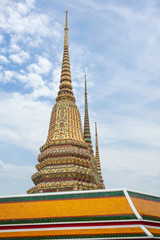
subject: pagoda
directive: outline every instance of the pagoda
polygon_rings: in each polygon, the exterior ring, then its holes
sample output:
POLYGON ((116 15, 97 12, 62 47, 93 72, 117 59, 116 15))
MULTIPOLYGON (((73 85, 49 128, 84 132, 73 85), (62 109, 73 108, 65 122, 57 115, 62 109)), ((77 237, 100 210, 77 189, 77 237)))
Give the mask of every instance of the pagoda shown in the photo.
POLYGON ((88 111, 87 95, 86 80, 86 75, 85 78, 85 111, 84 134, 82 130, 80 114, 77 106, 75 102, 75 98, 73 93, 70 66, 68 36, 68 11, 66 11, 64 42, 64 48, 61 72, 59 91, 56 99, 56 103, 52 110, 48 134, 46 142, 40 149, 40 153, 38 157, 38 163, 36 166, 37 172, 31 177, 35 185, 26 192, 31 193, 55 192, 62 191, 91 190, 101 189, 105 188, 101 174, 99 161, 99 157, 95 156, 92 149, 88 111))

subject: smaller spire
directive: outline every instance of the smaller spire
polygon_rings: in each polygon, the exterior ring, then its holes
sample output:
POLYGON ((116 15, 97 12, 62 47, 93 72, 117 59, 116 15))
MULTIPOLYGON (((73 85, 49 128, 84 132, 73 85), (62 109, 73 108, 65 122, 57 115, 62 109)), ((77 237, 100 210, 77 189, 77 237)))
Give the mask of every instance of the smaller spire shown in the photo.
POLYGON ((87 87, 86 78, 86 74, 84 75, 85 79, 85 109, 84 124, 84 139, 87 143, 91 143, 91 139, 90 128, 89 119, 88 108, 87 93, 87 87))
POLYGON ((101 189, 105 189, 105 187, 102 176, 100 162, 99 150, 98 141, 97 127, 97 123, 95 121, 95 136, 96 140, 95 138, 96 142, 96 158, 98 173, 100 182, 99 183, 99 188, 101 189))

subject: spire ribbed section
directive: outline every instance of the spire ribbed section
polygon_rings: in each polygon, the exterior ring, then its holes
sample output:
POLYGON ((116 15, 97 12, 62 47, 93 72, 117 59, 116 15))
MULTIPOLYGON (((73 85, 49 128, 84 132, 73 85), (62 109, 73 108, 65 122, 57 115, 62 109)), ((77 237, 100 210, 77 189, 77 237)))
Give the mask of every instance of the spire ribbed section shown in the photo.
POLYGON ((98 172, 99 178, 99 189, 105 189, 105 187, 102 176, 100 162, 99 150, 98 143, 98 138, 97 129, 97 125, 95 121, 95 130, 96 144, 96 159, 98 172))
POLYGON ((74 101, 75 103, 75 100, 72 89, 72 84, 70 67, 69 52, 68 35, 68 11, 66 11, 65 30, 64 28, 65 33, 64 38, 64 48, 62 64, 61 73, 60 83, 58 95, 56 99, 56 101, 59 101, 61 99, 68 98, 74 101))
POLYGON ((86 74, 84 75, 85 79, 85 109, 84 124, 84 139, 87 143, 91 143, 91 139, 90 128, 89 119, 88 108, 87 93, 87 87, 86 78, 86 74))

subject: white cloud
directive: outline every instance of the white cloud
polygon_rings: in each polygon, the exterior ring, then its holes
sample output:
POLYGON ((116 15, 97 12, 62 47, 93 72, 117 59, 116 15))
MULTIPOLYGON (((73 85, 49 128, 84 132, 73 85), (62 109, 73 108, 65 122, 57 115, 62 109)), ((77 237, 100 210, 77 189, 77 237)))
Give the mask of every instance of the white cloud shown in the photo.
POLYGON ((107 189, 116 189, 124 187, 129 190, 131 190, 143 192, 156 195, 160 194, 160 183, 158 179, 159 179, 160 175, 158 176, 146 176, 136 173, 135 175, 135 172, 131 170, 126 170, 118 169, 118 171, 113 170, 109 170, 105 168, 105 171, 103 171, 103 178, 105 178, 105 184, 107 189), (118 178, 118 182, 117 180, 118 178))
POLYGON ((21 51, 20 46, 19 47, 16 43, 12 42, 11 42, 9 51, 10 53, 14 52, 12 53, 20 52, 21 51))
POLYGON ((40 13, 35 6, 35 1, 30 1, 18 2, 8 1, 10 0, 6 1, 1 1, 0 4, 0 26, 2 30, 6 33, 11 34, 11 44, 22 43, 26 44, 28 46, 35 46, 42 42, 43 38, 50 37, 55 37, 56 41, 60 36, 58 23, 54 23, 54 25, 50 26, 50 19, 47 15, 47 14, 40 13))
MULTIPOLYGON (((110 117, 110 113, 96 116, 91 112, 90 116, 91 124, 91 128, 92 134, 94 131, 94 126, 93 122, 96 120, 98 123, 98 129, 99 147, 101 159, 102 166, 104 171, 108 169, 108 170, 113 171, 133 171, 131 172, 140 176, 155 177, 160 175, 159 151, 160 147, 159 138, 160 133, 160 129, 159 124, 154 123, 153 120, 151 123, 147 118, 145 121, 140 119, 119 116, 115 119, 113 118, 109 120, 108 117, 110 117), (101 123, 103 118, 103 125, 101 123)), ((94 136, 93 139, 92 137, 94 147, 94 136)))
POLYGON ((20 82, 24 84, 25 88, 32 88, 32 93, 31 91, 30 96, 32 99, 36 99, 40 97, 53 97, 53 86, 48 83, 48 82, 43 80, 41 76, 35 73, 31 73, 27 74, 17 74, 17 78, 20 82))
POLYGON ((34 167, 32 166, 26 166, 28 165, 21 166, 12 164, 4 163, 4 162, 0 160, 0 178, 11 178, 24 179, 31 178, 29 177, 33 174, 34 170, 34 167))
POLYGON ((56 95, 57 93, 56 88, 57 90, 58 85, 51 82, 44 81, 41 76, 35 73, 26 73, 22 71, 22 73, 19 73, 12 71, 9 70, 3 71, 1 67, 0 78, 0 82, 4 84, 12 82, 13 83, 16 85, 18 82, 24 85, 24 90, 29 89, 30 87, 30 92, 29 94, 30 98, 35 100, 39 98, 40 97, 48 97, 53 99, 56 95))
POLYGON ((56 66, 58 67, 55 67, 52 73, 53 79, 53 81, 49 82, 49 86, 48 84, 50 91, 51 89, 51 94, 52 98, 56 98, 59 88, 60 78, 61 71, 61 67, 60 66, 56 66))
MULTIPOLYGON (((88 75, 87 76, 87 84, 88 88, 93 87, 94 85, 93 81, 94 75, 94 65, 92 59, 90 58, 91 56, 89 51, 88 48, 82 45, 78 44, 77 45, 71 44, 70 50, 71 54, 70 55, 71 69, 71 73, 73 89, 74 92, 76 97, 77 103, 79 107, 83 107, 84 105, 84 74, 88 75)), ((90 98, 89 95, 88 98, 90 98)))
POLYGON ((15 82, 15 77, 17 74, 13 71, 8 70, 4 71, 4 72, 1 77, 0 82, 3 82, 5 84, 11 82, 15 82))
MULTIPOLYGON (((148 146, 156 148, 160 148, 160 144, 158 140, 159 139, 160 129, 159 124, 155 122, 146 119, 145 121, 137 118, 130 117, 116 116, 114 114, 115 120, 114 118, 108 119, 106 115, 105 117, 102 113, 97 119, 100 123, 100 120, 103 116, 103 124, 99 124, 99 129, 103 144, 110 144, 114 143, 114 141, 120 142, 124 141, 127 144, 139 144, 144 147, 147 146, 148 149, 148 146)), ((108 113, 109 117, 111 117, 112 116, 108 113)), ((134 147, 133 145, 132 148, 134 147)))
POLYGON ((37 63, 32 64, 28 66, 28 68, 29 72, 39 74, 48 74, 50 71, 52 67, 52 63, 45 57, 39 56, 37 58, 37 63))
POLYGON ((31 150, 37 152, 40 146, 45 143, 46 138, 47 134, 50 115, 51 107, 48 102, 42 102, 33 100, 30 95, 22 95, 18 93, 14 93, 12 94, 1 94, 0 105, 0 116, 1 114, 0 122, 1 128, 0 132, 0 136, 1 142, 9 144, 14 144, 23 148, 31 150))
POLYGON ((16 54, 12 54, 11 53, 10 58, 14 63, 21 64, 25 62, 25 61, 29 59, 29 53, 24 51, 22 51, 16 54))
POLYGON ((21 2, 17 3, 17 8, 18 12, 19 12, 23 15, 24 15, 28 14, 31 9, 34 8, 35 0, 25 0, 25 3, 19 3, 21 2))
POLYGON ((8 64, 10 62, 7 58, 6 56, 2 55, 0 55, 0 63, 8 64))
POLYGON ((24 75, 18 74, 17 78, 21 81, 19 82, 25 83, 25 88, 33 87, 31 88, 35 89, 41 87, 43 87, 44 83, 43 79, 42 78, 42 77, 37 74, 33 73, 30 74, 26 75, 24 75))
POLYGON ((128 150, 128 151, 124 149, 123 150, 119 150, 115 148, 114 150, 101 148, 101 159, 103 167, 104 168, 109 170, 116 171, 124 170, 131 171, 135 174, 138 174, 142 176, 157 176, 160 174, 159 161, 158 155, 156 152, 152 151, 140 151, 128 150))
POLYGON ((0 35, 0 45, 2 43, 4 39, 3 35, 0 35))

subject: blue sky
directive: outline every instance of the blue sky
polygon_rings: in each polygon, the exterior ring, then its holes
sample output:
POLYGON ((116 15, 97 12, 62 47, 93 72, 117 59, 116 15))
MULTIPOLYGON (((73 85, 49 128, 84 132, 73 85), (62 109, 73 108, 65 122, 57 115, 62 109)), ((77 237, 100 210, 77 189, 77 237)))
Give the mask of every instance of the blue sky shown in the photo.
POLYGON ((0 195, 24 194, 32 185, 31 176, 35 171, 40 146, 44 144, 47 136, 51 111, 57 95, 59 84, 63 49, 65 10, 69 10, 69 41, 71 70, 74 92, 83 122, 84 110, 84 74, 87 73, 89 112, 93 146, 94 148, 94 122, 97 121, 101 162, 104 181, 107 189, 124 188, 160 195, 160 53, 160 5, 158 0, 133 0, 103 0, 99 1, 93 0, 52 0, 28 0, 24 1, 10 0, 0 1, 0 195))

